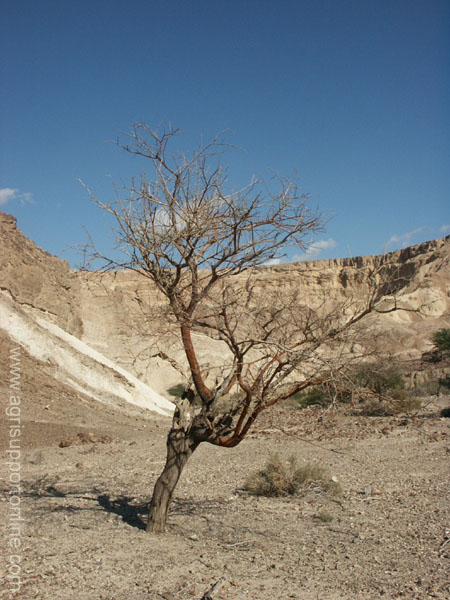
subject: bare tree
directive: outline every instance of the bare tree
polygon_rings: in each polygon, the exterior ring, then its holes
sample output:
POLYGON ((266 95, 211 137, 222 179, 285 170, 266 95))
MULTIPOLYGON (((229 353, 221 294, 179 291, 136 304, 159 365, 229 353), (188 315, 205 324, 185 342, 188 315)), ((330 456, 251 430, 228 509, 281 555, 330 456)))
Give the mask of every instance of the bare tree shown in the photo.
MULTIPOLYGON (((261 411, 315 383, 326 381, 351 357, 359 352, 355 335, 362 320, 384 302, 384 311, 396 310, 394 304, 386 305, 386 295, 392 292, 381 283, 383 264, 367 278, 367 295, 358 303, 351 298, 339 302, 319 299, 315 306, 305 306, 298 292, 288 296, 275 289, 265 289, 260 277, 264 270, 261 266, 280 255, 290 244, 305 248, 313 233, 321 228, 321 218, 307 207, 305 198, 293 181, 281 177, 266 183, 254 179, 246 188, 235 191, 229 185, 219 161, 224 147, 220 137, 189 155, 168 152, 181 132, 172 130, 159 134, 143 123, 134 126, 125 144, 118 141, 119 146, 131 154, 147 158, 152 168, 151 178, 143 176, 126 188, 126 199, 117 191, 115 201, 103 203, 91 194, 98 205, 115 218, 116 238, 122 259, 106 259, 105 268, 131 268, 155 283, 167 302, 167 321, 175 325, 182 343, 188 366, 188 381, 184 393, 177 403, 167 441, 167 458, 165 466, 155 485, 151 502, 147 531, 164 532, 169 504, 184 466, 200 443, 205 442, 224 447, 234 447, 242 441, 261 411), (222 365, 200 364, 193 333, 200 333, 226 344, 222 365)), ((94 258, 105 258, 94 252, 94 258)))

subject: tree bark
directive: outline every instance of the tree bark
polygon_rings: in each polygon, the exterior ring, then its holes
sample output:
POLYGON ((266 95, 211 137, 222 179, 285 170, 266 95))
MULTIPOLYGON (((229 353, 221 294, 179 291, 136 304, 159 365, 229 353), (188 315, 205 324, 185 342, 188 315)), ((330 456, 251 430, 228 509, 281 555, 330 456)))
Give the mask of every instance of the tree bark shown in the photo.
POLYGON ((155 485, 149 511, 149 516, 146 531, 153 533, 163 533, 165 530, 170 502, 183 469, 189 458, 198 446, 198 442, 192 440, 186 432, 181 429, 173 427, 168 434, 167 445, 167 457, 165 466, 155 485))

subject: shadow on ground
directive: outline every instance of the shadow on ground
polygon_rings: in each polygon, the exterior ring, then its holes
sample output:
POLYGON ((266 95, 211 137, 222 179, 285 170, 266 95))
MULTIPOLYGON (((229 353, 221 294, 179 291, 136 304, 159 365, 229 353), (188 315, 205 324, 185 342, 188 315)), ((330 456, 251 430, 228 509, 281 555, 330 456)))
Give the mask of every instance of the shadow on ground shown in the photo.
POLYGON ((132 504, 134 498, 122 496, 112 500, 108 495, 103 494, 103 495, 98 496, 97 501, 107 512, 115 514, 121 517, 124 522, 132 526, 145 531, 146 524, 141 515, 147 514, 148 510, 148 503, 132 504))

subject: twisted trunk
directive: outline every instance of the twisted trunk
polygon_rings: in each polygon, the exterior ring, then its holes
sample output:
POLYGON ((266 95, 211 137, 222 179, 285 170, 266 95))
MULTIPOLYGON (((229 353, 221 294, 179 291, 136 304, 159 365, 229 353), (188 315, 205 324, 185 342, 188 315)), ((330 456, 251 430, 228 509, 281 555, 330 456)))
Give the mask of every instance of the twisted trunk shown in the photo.
MULTIPOLYGON (((155 485, 149 511, 149 516, 146 531, 154 533, 163 533, 165 529, 170 502, 182 472, 188 460, 200 443, 206 442, 218 445, 226 445, 221 443, 221 439, 226 439, 232 434, 232 416, 227 414, 216 417, 210 414, 206 405, 194 406, 195 392, 189 388, 177 402, 172 424, 167 440, 167 457, 165 466, 155 485)), ((238 440, 234 440, 233 446, 237 444, 238 440)))
POLYGON ((154 533, 163 533, 165 530, 170 502, 183 469, 189 458, 198 446, 198 442, 193 441, 184 430, 172 427, 168 435, 167 444, 167 457, 165 466, 155 485, 149 511, 149 516, 146 531, 154 533))

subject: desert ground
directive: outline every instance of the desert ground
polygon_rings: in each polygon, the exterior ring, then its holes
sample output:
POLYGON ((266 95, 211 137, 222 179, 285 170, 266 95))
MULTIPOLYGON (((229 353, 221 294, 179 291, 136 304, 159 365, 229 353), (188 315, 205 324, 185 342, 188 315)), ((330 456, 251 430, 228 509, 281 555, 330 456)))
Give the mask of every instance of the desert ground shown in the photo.
MULTIPOLYGON (((0 598, 60 600, 179 600, 208 598, 207 591, 220 582, 209 597, 214 600, 271 599, 319 600, 394 598, 450 598, 450 499, 449 478, 450 444, 449 419, 441 416, 440 410, 450 404, 450 397, 430 397, 416 416, 360 417, 347 408, 305 409, 279 408, 258 423, 253 433, 233 450, 202 444, 190 459, 177 488, 171 508, 167 534, 156 536, 145 533, 144 524, 152 487, 165 461, 165 438, 171 420, 137 408, 106 407, 45 378, 30 357, 23 353, 22 412, 23 425, 21 457, 22 473, 21 590, 10 596, 7 559, 2 565, 3 588, 0 598), (272 454, 323 466, 342 487, 342 497, 332 497, 311 488, 305 495, 276 498, 252 496, 243 489, 248 474, 260 469, 272 454)), ((2 485, 1 520, 7 555, 8 527, 8 487, 6 478, 2 485)), ((3 368, 2 399, 7 397, 8 389, 3 368)))

